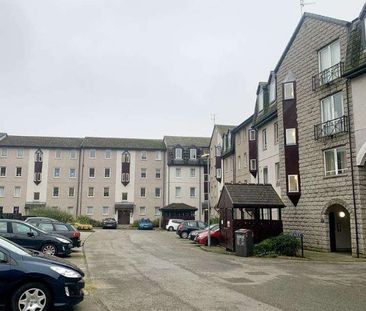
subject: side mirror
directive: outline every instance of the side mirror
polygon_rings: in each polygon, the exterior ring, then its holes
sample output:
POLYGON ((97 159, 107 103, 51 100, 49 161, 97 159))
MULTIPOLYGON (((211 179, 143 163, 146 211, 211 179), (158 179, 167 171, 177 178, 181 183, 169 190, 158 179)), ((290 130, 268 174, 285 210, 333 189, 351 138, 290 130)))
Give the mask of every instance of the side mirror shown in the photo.
POLYGON ((35 237, 34 232, 28 232, 27 235, 29 237, 34 237, 34 235, 35 237))

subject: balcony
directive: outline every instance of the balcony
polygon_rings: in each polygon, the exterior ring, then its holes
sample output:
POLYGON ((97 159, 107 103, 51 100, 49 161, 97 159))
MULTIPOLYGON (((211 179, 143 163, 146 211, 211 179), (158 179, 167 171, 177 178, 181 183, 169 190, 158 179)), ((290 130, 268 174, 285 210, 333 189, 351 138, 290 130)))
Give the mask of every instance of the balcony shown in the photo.
POLYGON ((348 131, 348 129, 347 116, 342 116, 342 117, 324 122, 325 123, 318 124, 314 126, 314 138, 315 140, 319 140, 321 138, 328 137, 332 137, 338 134, 344 133, 348 131))
POLYGON ((341 78, 344 71, 344 64, 345 63, 341 62, 329 68, 328 68, 317 74, 312 77, 312 87, 313 91, 317 90, 323 86, 328 86, 331 82, 341 78))

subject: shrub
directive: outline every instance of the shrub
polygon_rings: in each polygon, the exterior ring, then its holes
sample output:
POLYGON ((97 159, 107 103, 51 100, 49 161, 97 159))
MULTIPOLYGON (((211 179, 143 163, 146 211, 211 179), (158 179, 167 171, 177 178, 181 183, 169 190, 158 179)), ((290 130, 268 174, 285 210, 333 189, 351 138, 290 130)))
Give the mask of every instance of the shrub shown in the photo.
POLYGON ((93 228, 93 226, 89 224, 86 224, 74 223, 74 227, 78 230, 92 230, 93 228))
POLYGON ((59 209, 53 208, 36 208, 31 210, 30 216, 46 217, 50 218, 66 223, 70 223, 74 222, 74 219, 72 215, 66 212, 58 210, 59 209))
POLYGON ((93 219, 85 215, 81 215, 77 217, 75 221, 76 223, 83 224, 92 225, 94 227, 101 227, 102 225, 103 224, 99 221, 93 219))
POLYGON ((138 219, 137 221, 136 219, 131 225, 131 227, 137 228, 139 223, 138 219))
POLYGON ((219 224, 219 217, 212 217, 210 220, 210 224, 219 224))
POLYGON ((273 242, 273 240, 271 239, 266 239, 259 243, 254 246, 254 255, 259 256, 266 256, 274 253, 273 242))
POLYGON ((155 227, 159 227, 159 219, 156 219, 152 221, 152 222, 154 226, 155 227))
POLYGON ((264 256, 276 254, 286 256, 296 256, 297 251, 300 246, 300 242, 297 238, 287 234, 281 234, 281 235, 264 240, 254 246, 254 254, 258 256, 264 256))

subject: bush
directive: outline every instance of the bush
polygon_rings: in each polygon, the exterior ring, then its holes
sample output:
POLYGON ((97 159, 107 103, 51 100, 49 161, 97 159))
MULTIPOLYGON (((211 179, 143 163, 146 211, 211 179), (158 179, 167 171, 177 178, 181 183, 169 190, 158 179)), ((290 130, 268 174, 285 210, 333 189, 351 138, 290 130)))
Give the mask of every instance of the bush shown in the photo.
POLYGON ((72 215, 66 212, 58 210, 59 209, 53 208, 36 208, 31 210, 31 212, 30 216, 46 217, 50 218, 66 223, 73 223, 74 219, 72 215))
POLYGON ((131 227, 137 228, 139 223, 139 220, 135 220, 131 225, 131 227))
POLYGON ((264 240, 258 244, 254 245, 254 254, 258 256, 264 256, 276 254, 276 255, 291 256, 296 256, 297 251, 300 246, 300 242, 297 238, 287 234, 281 234, 281 235, 264 240))
POLYGON ((212 217, 210 220, 210 224, 219 224, 219 217, 212 217))
POLYGON ((75 222, 79 224, 83 224, 92 225, 94 227, 101 227, 102 225, 103 224, 99 221, 93 219, 85 215, 81 215, 76 218, 75 222))
POLYGON ((154 226, 155 227, 159 227, 159 219, 156 219, 152 221, 152 222, 154 226))
POLYGON ((89 224, 86 224, 74 223, 74 227, 78 230, 92 230, 93 228, 93 226, 89 224))

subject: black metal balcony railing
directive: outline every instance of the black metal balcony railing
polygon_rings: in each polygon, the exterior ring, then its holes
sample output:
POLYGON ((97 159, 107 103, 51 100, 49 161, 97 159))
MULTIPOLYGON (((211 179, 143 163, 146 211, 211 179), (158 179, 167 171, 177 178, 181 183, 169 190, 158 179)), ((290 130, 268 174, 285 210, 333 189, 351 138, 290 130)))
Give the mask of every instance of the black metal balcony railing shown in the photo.
POLYGON ((348 131, 347 122, 348 119, 347 116, 342 116, 342 117, 324 122, 325 123, 318 124, 314 126, 314 136, 315 140, 317 140, 321 138, 330 136, 334 136, 338 134, 344 133, 348 131))
POLYGON ((328 68, 317 74, 312 77, 312 86, 313 92, 322 86, 328 85, 331 82, 339 78, 341 78, 344 71, 344 64, 345 63, 341 62, 337 64, 329 68, 328 68))

